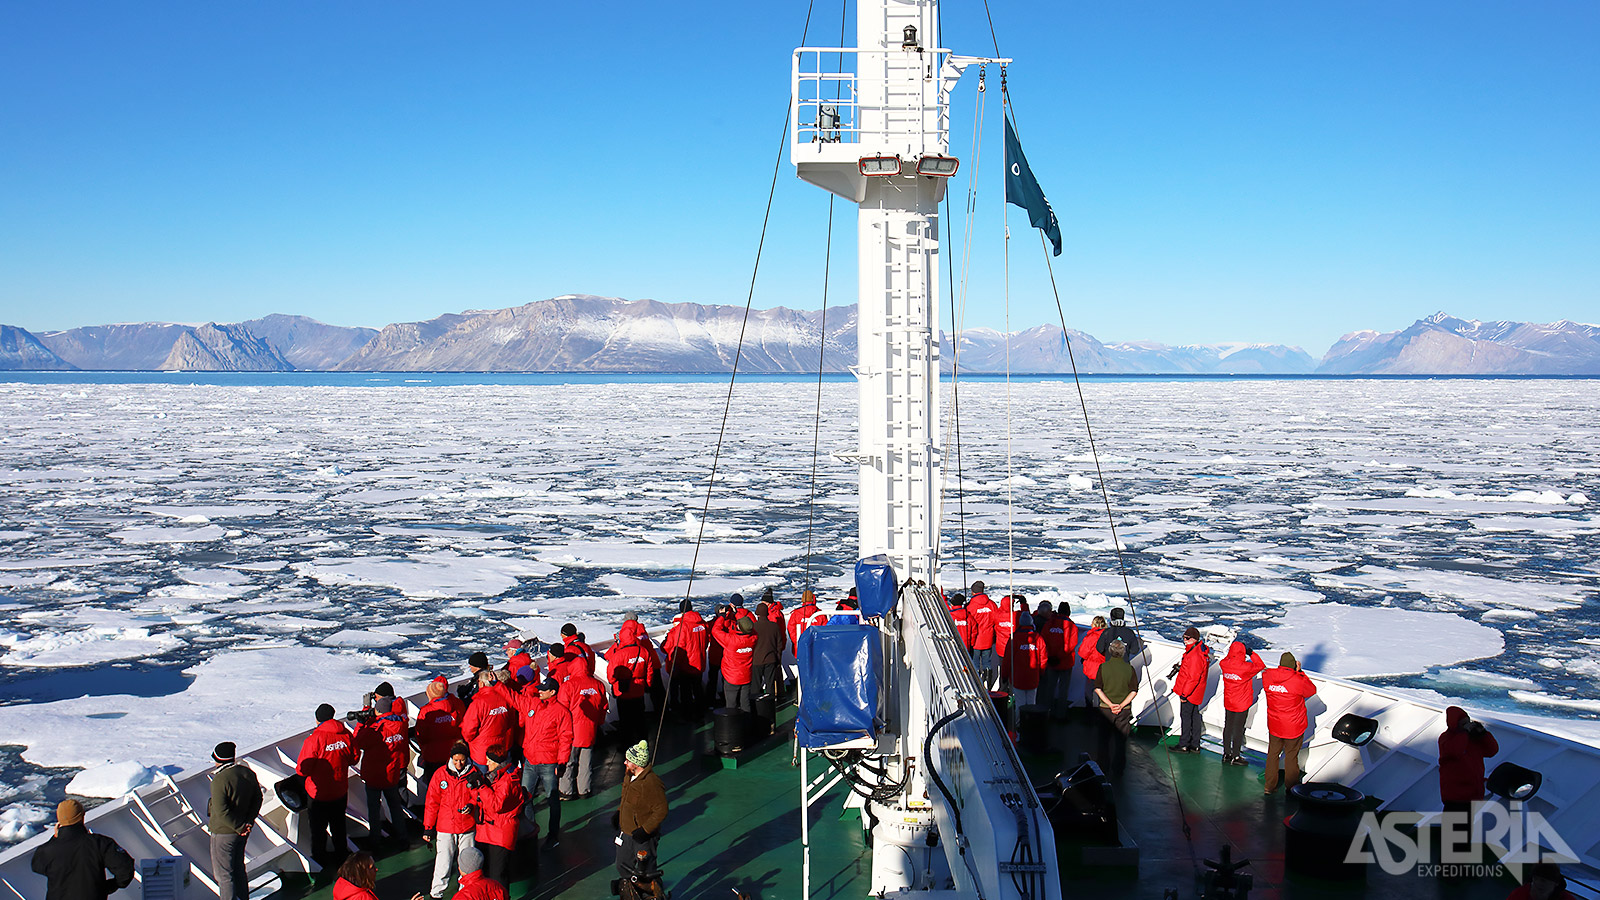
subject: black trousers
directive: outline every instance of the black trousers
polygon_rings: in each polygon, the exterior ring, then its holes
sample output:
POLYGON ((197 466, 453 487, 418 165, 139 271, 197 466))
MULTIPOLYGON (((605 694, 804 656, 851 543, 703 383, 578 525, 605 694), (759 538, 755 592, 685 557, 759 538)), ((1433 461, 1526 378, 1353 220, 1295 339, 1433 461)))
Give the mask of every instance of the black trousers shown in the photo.
POLYGON ((757 664, 753 668, 752 690, 754 695, 771 694, 775 699, 778 694, 777 680, 781 667, 776 663, 757 664))
POLYGON ((669 702, 676 714, 684 716, 698 716, 703 714, 705 703, 702 688, 702 673, 692 669, 686 670, 673 675, 670 681, 670 695, 669 702))
POLYGON ((656 865, 656 855, 660 835, 655 835, 645 842, 636 842, 630 833, 619 834, 620 841, 618 845, 616 862, 619 873, 625 878, 639 871, 654 869, 656 865), (642 864, 638 856, 639 851, 644 851, 648 854, 642 864))
POLYGON ((1225 717, 1222 741, 1224 759, 1232 759, 1242 757, 1248 710, 1236 711, 1225 711, 1225 717))
POLYGON ((1120 773, 1125 770, 1126 762, 1127 743, 1131 733, 1132 713, 1131 708, 1124 708, 1121 712, 1115 713, 1108 707, 1099 707, 1098 711, 1102 718, 1102 725, 1099 737, 1102 770, 1108 773, 1120 773))
MULTIPOLYGON (((512 849, 478 841, 477 846, 484 856, 483 871, 484 875, 509 889, 512 881, 513 855, 512 849)), ((537 870, 538 860, 538 853, 525 854, 532 860, 532 864, 537 870)))
POLYGON ((328 800, 312 800, 308 812, 311 835, 311 856, 325 867, 342 862, 348 853, 347 824, 347 794, 328 800), (331 837, 331 852, 328 848, 331 837))
POLYGON ((618 734, 623 740, 625 746, 630 746, 640 740, 645 739, 647 730, 645 702, 643 697, 636 698, 616 698, 618 714, 618 734))

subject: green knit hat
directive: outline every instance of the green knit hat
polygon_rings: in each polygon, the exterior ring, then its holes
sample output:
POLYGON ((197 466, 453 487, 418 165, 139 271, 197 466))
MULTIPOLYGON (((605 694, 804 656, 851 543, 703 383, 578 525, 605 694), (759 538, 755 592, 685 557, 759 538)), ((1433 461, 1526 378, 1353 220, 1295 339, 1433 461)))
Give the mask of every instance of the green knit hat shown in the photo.
POLYGON ((650 761, 649 749, 646 741, 642 740, 625 751, 625 758, 628 763, 642 767, 649 765, 650 761))

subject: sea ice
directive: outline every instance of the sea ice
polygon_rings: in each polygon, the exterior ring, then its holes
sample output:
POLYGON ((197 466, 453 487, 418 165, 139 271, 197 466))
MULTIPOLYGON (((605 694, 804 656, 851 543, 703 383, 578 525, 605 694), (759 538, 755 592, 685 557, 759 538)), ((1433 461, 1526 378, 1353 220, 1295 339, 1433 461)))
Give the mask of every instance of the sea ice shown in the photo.
POLYGON ((155 781, 159 772, 136 761, 125 761, 88 768, 74 776, 67 786, 66 793, 85 797, 108 798, 120 797, 155 781))
POLYGON ((394 588, 409 597, 424 598, 483 597, 501 594, 515 586, 519 577, 547 576, 556 570, 553 566, 539 562, 498 556, 468 556, 447 550, 417 554, 408 558, 384 557, 325 558, 294 564, 293 569, 326 585, 359 585, 394 588))
POLYGON ((396 634, 388 634, 364 630, 342 630, 321 639, 320 643, 332 647, 377 648, 393 646, 404 642, 404 637, 396 634))
POLYGON ((0 810, 0 843, 15 843, 23 841, 37 834, 42 826, 54 820, 53 812, 43 806, 32 803, 17 803, 0 810))
POLYGON ((1497 656, 1505 650, 1501 632, 1454 614, 1428 612, 1382 607, 1357 607, 1330 603, 1290 607, 1278 625, 1252 630, 1273 651, 1264 655, 1271 661, 1279 650, 1292 650, 1304 668, 1339 677, 1376 677, 1423 673, 1434 667, 1497 656))
POLYGON ((225 536, 224 528, 215 524, 191 528, 179 528, 156 526, 134 526, 111 533, 110 537, 131 544, 179 543, 199 543, 220 540, 225 536))

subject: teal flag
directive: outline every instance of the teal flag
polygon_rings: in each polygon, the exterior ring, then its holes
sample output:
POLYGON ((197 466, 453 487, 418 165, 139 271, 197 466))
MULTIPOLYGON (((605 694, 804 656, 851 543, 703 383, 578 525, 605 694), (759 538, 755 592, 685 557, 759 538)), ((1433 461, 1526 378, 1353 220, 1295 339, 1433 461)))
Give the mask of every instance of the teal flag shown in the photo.
POLYGON ((1043 230, 1053 244, 1054 255, 1059 256, 1062 251, 1062 240, 1057 219, 1029 166, 1016 137, 1011 121, 1007 117, 1005 125, 1006 201, 1028 211, 1031 225, 1043 230))

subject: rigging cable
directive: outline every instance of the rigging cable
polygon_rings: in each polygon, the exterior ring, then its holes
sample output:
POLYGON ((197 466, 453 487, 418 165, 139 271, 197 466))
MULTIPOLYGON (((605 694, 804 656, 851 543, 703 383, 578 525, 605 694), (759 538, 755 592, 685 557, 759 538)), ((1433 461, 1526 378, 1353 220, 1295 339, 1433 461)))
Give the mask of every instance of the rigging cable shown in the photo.
MULTIPOLYGON (((725 442, 733 395, 742 354, 742 350, 766 237, 779 173, 781 169, 784 146, 788 141, 793 110, 786 99, 784 121, 774 165, 759 238, 754 260, 734 359, 729 379, 709 476, 683 600, 692 600, 692 590, 722 450, 725 442)), ((666 698, 657 714, 658 724, 655 739, 649 748, 651 765, 655 760, 665 722, 665 707, 670 705, 671 689, 671 666, 666 668, 665 688, 666 698)), ((815 0, 809 0, 800 46, 805 46, 815 0)))
MULTIPOLYGON (((1138 619, 1125 560, 1094 436, 1075 356, 1050 258, 1050 249, 1045 243, 1044 233, 1040 230, 1039 237, 1060 321, 1063 340, 1068 356, 1088 442, 1110 531, 1111 541, 1131 620, 1130 628, 1137 627, 1138 619)), ((1192 842, 1192 833, 1181 792, 1178 787, 1173 760, 1169 753, 1167 761, 1169 775, 1180 814, 1182 830, 1189 847, 1192 865, 1198 870, 1192 842)), ((1154 677, 1148 665, 1143 667, 1145 679, 1150 688, 1158 725, 1165 737, 1172 727, 1163 721, 1162 711, 1165 704, 1156 700, 1154 677)), ((1014 107, 1010 100, 1005 74, 1002 69, 1002 104, 1016 131, 1014 107)))

